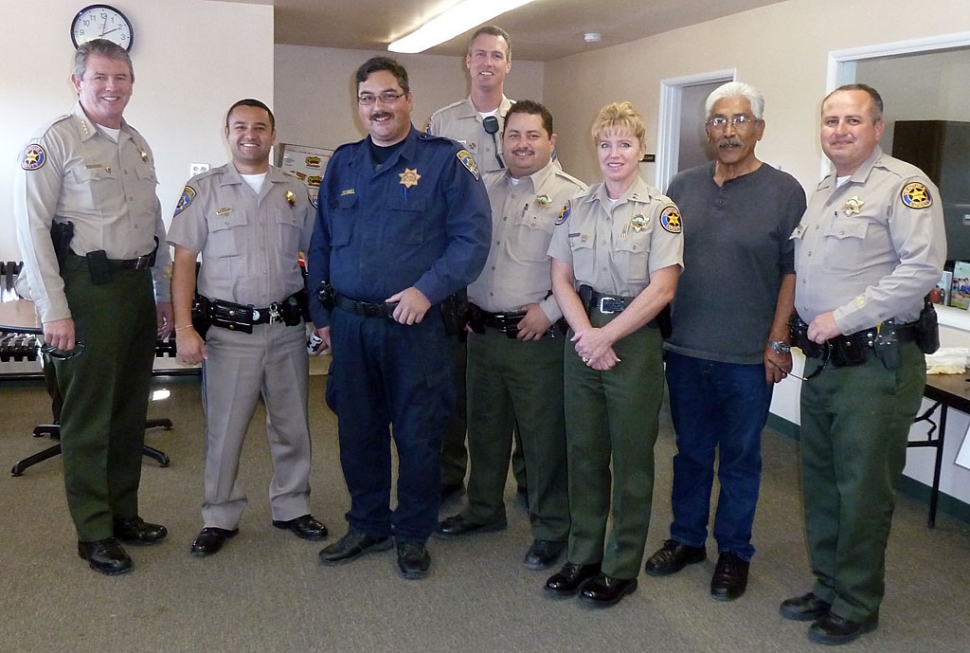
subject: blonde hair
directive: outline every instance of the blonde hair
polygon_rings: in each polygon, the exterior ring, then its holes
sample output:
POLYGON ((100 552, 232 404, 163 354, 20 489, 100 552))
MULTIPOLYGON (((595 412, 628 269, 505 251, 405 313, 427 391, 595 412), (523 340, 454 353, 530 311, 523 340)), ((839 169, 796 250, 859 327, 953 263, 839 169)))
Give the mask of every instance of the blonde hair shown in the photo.
POLYGON ((612 103, 602 108, 593 123, 591 132, 594 142, 598 142, 601 134, 605 130, 616 127, 629 129, 640 143, 644 143, 646 130, 642 118, 631 102, 626 101, 619 103, 612 103))

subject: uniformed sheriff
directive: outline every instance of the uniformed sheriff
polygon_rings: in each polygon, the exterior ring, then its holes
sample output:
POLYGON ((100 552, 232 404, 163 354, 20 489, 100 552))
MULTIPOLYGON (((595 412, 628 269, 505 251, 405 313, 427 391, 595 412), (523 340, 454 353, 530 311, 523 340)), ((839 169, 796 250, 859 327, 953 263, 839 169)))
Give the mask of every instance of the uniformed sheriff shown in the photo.
POLYGON ((585 184, 562 171, 550 158, 556 143, 552 115, 539 103, 527 100, 514 103, 506 117, 503 141, 508 169, 486 177, 492 212, 492 246, 483 273, 468 288, 473 333, 468 335, 468 437, 471 460, 467 508, 439 523, 438 534, 448 537, 505 528, 506 518, 503 496, 508 472, 514 424, 518 426, 528 479, 528 507, 534 540, 523 561, 532 570, 552 566, 565 548, 569 529, 563 390, 564 325, 559 307, 551 292, 551 259, 546 253, 562 206, 587 188, 585 184))
POLYGON ((308 249, 315 215, 303 182, 268 163, 275 136, 275 119, 270 109, 259 100, 247 99, 236 102, 227 112, 225 134, 233 161, 190 179, 179 200, 167 239, 175 246, 173 289, 177 354, 184 363, 203 365, 203 403, 206 417, 203 528, 191 546, 191 554, 201 557, 217 553, 235 534, 248 499, 238 479, 241 448, 260 396, 267 409, 266 425, 274 471, 269 490, 272 524, 308 541, 324 540, 328 529, 309 513, 311 449, 308 419, 308 362, 303 315, 307 297, 298 258, 308 249), (199 297, 195 326, 192 313, 197 286, 199 297), (196 259, 202 256, 196 283, 196 259))
POLYGON ((78 553, 95 570, 110 575, 128 572, 133 563, 121 543, 152 544, 168 534, 164 526, 146 522, 137 514, 142 448, 156 337, 167 338, 173 322, 169 291, 170 257, 164 243, 165 230, 156 193, 157 180, 154 157, 145 139, 122 118, 133 91, 134 72, 126 50, 106 40, 96 39, 77 48, 72 79, 79 99, 72 111, 40 130, 25 148, 14 182, 14 210, 25 271, 53 360, 57 385, 63 400, 60 428, 68 506, 78 535, 78 553))
POLYGON ((802 383, 800 441, 802 493, 812 571, 817 579, 810 593, 783 601, 780 610, 785 618, 813 622, 808 632, 810 640, 825 644, 844 644, 877 627, 885 583, 885 554, 898 483, 905 461, 908 433, 921 401, 927 371, 920 345, 927 331, 920 322, 923 299, 939 280, 946 256, 943 212, 938 190, 920 169, 884 154, 877 144, 884 130, 882 99, 876 90, 862 83, 837 88, 821 104, 821 146, 836 170, 820 182, 795 233, 796 312, 808 329, 800 329, 799 343, 809 356, 805 371, 810 380, 802 383))

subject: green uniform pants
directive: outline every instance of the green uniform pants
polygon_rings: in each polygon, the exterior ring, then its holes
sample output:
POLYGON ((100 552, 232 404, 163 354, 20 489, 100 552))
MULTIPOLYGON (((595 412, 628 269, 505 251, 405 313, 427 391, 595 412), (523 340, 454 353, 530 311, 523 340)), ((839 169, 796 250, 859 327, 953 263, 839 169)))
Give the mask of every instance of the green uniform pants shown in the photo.
MULTIPOLYGON (((925 382, 925 358, 914 343, 901 344, 902 366, 890 371, 874 356, 860 366, 835 368, 830 365, 815 378, 802 384, 800 438, 802 490, 810 557, 816 581, 813 592, 832 605, 832 612, 850 621, 862 621, 877 611, 884 595, 885 552, 895 503, 895 494, 905 461, 908 432, 919 408, 925 382)), ((805 370, 808 375, 819 365, 819 360, 810 360, 805 370)))
POLYGON ((528 479, 529 511, 534 539, 566 541, 569 530, 565 430, 563 408, 563 357, 564 337, 545 337, 534 343, 511 338, 495 329, 487 328, 484 334, 469 334, 467 386, 468 408, 468 440, 471 464, 468 488, 468 505, 462 516, 475 523, 488 524, 505 519, 504 495, 513 438, 513 424, 517 424, 528 479))
MULTIPOLYGON (((654 479, 654 447, 659 427, 659 413, 663 397, 662 340, 658 329, 647 325, 617 342, 613 348, 620 361, 613 369, 602 372, 587 367, 568 344, 564 362, 569 501, 571 520, 568 561, 575 564, 602 563, 602 572, 615 578, 632 579, 639 574, 650 520, 654 479), (607 539, 607 520, 612 514, 612 528, 607 539)), ((612 318, 595 312, 591 318, 596 328, 612 318)))
POLYGON ((65 291, 75 325, 76 339, 86 344, 83 353, 69 360, 55 361, 57 382, 63 399, 60 427, 67 501, 80 541, 96 541, 113 536, 113 519, 127 519, 138 515, 137 493, 140 480, 142 450, 157 328, 151 269, 122 270, 113 265, 111 282, 101 285, 92 285, 84 258, 69 256, 64 271, 65 291))

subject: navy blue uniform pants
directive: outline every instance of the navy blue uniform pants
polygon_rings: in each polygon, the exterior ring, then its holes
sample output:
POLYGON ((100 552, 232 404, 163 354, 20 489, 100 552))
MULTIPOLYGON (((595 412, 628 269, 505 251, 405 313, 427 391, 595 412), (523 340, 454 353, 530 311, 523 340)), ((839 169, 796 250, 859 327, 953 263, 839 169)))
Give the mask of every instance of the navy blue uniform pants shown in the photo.
POLYGON ((351 507, 346 517, 351 529, 379 538, 392 535, 401 540, 425 542, 437 524, 440 495, 440 453, 445 423, 454 409, 455 393, 444 328, 437 307, 432 307, 421 324, 402 325, 383 317, 362 317, 336 308, 330 316, 333 359, 327 389, 328 403, 337 415, 341 465, 351 498, 351 507), (390 446, 392 434, 398 458, 397 504, 393 512, 390 506, 392 460, 390 446))

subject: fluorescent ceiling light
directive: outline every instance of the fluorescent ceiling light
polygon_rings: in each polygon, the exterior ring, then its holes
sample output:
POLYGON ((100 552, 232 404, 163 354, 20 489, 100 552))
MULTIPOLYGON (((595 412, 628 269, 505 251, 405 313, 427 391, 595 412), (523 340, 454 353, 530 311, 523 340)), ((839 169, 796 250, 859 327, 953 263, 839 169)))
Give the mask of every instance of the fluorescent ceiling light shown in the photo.
POLYGON ((529 3, 535 0, 464 0, 426 23, 407 36, 391 43, 388 47, 389 51, 403 53, 419 53, 445 42, 506 12, 529 3))

